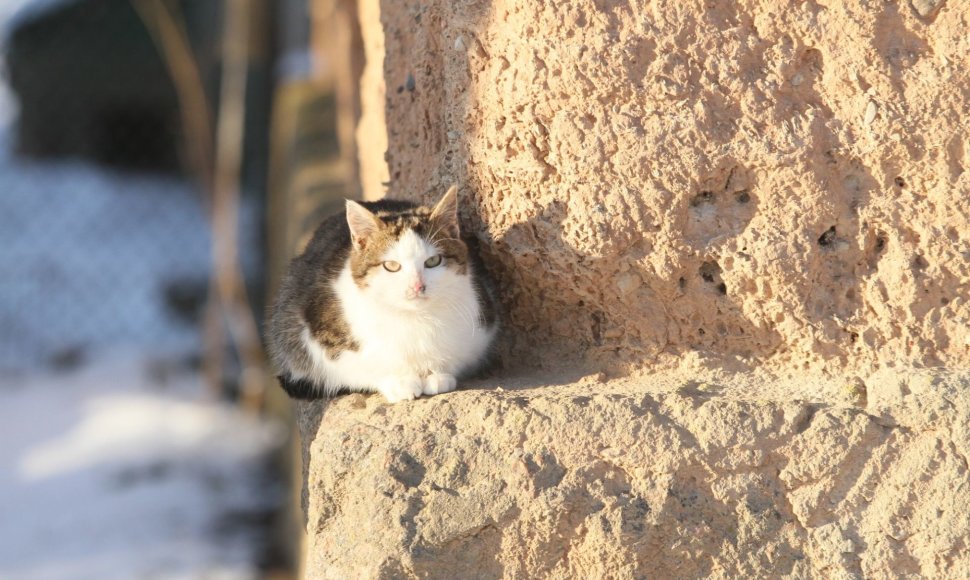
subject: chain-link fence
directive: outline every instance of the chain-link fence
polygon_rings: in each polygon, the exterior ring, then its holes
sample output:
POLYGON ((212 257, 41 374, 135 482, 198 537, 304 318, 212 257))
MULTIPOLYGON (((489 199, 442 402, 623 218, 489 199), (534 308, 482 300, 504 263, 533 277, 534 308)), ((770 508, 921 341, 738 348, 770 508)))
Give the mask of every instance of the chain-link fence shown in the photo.
MULTIPOLYGON (((169 70, 134 3, 117 0, 0 0, 0 283, 0 371, 75 364, 98 352, 119 348, 158 352, 197 352, 200 345, 200 323, 210 275, 211 239, 204 196, 189 168, 179 98, 169 70)), ((246 276, 255 289, 261 287, 265 131, 270 77, 257 61, 251 68, 245 151, 245 188, 241 206, 241 255, 246 276)), ((206 94, 218 95, 220 1, 179 2, 179 24, 187 32, 206 94)))

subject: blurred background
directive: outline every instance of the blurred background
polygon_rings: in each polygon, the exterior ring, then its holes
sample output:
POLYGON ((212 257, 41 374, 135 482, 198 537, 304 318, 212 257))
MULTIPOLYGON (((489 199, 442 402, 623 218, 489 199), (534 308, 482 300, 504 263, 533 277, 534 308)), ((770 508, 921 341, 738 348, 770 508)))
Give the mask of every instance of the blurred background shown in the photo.
POLYGON ((359 74, 360 37, 348 15, 352 3, 335 0, 0 0, 0 430, 0 578, 285 578, 298 576, 300 534, 298 458, 293 451, 292 409, 275 384, 261 347, 262 314, 281 271, 304 235, 343 198, 358 196, 352 136, 357 110, 352 80, 359 74))

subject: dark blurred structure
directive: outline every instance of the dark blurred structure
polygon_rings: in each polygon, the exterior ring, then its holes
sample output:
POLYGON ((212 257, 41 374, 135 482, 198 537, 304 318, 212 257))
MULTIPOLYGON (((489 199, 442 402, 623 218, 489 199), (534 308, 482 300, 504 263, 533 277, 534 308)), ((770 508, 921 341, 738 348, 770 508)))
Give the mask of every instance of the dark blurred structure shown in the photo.
MULTIPOLYGON (((21 106, 16 132, 18 153, 39 158, 77 156, 122 169, 182 172, 185 165, 179 163, 184 136, 180 124, 178 98, 168 71, 132 2, 125 0, 75 0, 48 4, 47 9, 37 9, 16 21, 7 41, 6 55, 9 83, 21 106)), ((247 184, 260 189, 264 185, 267 140, 273 66, 274 3, 267 0, 252 3, 249 85, 247 96, 246 152, 247 184)), ((217 103, 220 69, 220 38, 223 16, 221 0, 184 0, 177 3, 213 108, 217 103)))
MULTIPOLYGON (((129 2, 113 0, 78 0, 38 11, 18 23, 8 39, 7 62, 10 86, 21 104, 16 133, 17 153, 39 158, 78 156, 125 169, 177 172, 180 133, 177 97, 167 71, 141 21, 129 2)), ((189 20, 211 27, 219 22, 215 13, 189 20)), ((218 6, 213 2, 189 3, 213 11, 218 6)))

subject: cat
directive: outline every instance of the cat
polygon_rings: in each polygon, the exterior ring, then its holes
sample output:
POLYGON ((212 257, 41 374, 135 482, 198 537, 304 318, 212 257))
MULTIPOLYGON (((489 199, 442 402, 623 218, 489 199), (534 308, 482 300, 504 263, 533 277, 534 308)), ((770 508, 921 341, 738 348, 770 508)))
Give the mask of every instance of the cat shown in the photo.
POLYGON ((461 238, 458 216, 457 186, 452 186, 433 209, 405 201, 346 202, 346 211, 322 221, 304 252, 291 262, 272 310, 269 328, 269 350, 280 371, 280 384, 292 398, 302 399, 326 398, 342 391, 378 391, 391 403, 455 391, 457 378, 476 370, 487 361, 498 326, 494 293, 474 244, 461 238))

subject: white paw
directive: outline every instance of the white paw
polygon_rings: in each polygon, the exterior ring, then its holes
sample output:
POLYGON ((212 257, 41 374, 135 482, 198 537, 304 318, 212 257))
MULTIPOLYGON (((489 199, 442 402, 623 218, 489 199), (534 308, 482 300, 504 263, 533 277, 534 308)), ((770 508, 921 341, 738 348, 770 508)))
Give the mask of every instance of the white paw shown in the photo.
POLYGON ((423 394, 428 395, 435 395, 450 392, 456 390, 456 379, 453 375, 440 373, 433 373, 424 379, 424 383, 423 394))
POLYGON ((401 401, 417 399, 422 393, 422 379, 416 377, 389 377, 381 381, 378 387, 378 391, 383 394, 389 403, 396 403, 401 401))

